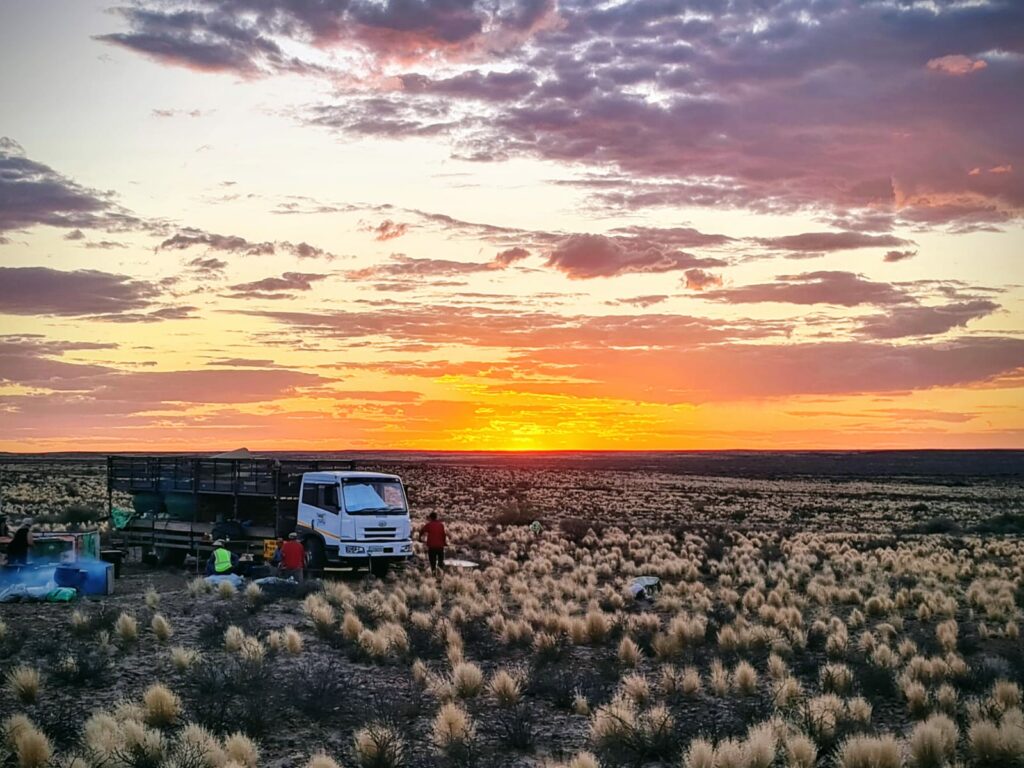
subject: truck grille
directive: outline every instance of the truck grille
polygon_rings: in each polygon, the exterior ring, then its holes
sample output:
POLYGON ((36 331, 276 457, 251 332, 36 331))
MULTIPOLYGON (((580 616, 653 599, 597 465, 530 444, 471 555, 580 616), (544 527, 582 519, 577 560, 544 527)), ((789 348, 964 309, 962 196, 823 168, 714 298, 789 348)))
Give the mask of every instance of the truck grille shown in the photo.
POLYGON ((368 527, 364 529, 364 538, 369 541, 394 540, 397 538, 397 527, 368 527))

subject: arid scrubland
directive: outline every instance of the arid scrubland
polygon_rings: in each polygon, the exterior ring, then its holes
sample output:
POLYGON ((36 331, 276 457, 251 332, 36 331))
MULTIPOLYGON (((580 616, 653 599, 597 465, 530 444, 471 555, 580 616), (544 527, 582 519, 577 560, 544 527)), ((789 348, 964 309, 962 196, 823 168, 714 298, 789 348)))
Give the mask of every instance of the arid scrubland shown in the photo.
POLYGON ((929 485, 903 497, 868 481, 833 484, 800 479, 773 493, 769 480, 671 478, 672 502, 657 494, 657 477, 562 474, 546 469, 535 481, 549 492, 535 498, 533 487, 480 501, 486 470, 457 467, 435 488, 423 472, 401 470, 412 483, 415 511, 440 510, 449 521, 453 555, 477 560, 481 567, 433 578, 416 566, 382 580, 358 578, 306 584, 298 598, 245 590, 211 590, 178 574, 133 569, 113 598, 69 606, 5 605, 0 640, 2 764, 34 766, 313 766, 683 766, 687 768, 1024 766, 1024 652, 1019 629, 1024 601, 1024 543, 1016 537, 971 532, 985 518, 1020 512, 1021 488, 1008 483, 983 487, 929 485), (820 511, 796 526, 783 509, 806 492, 807 503, 831 510, 876 508, 877 515, 820 511), (654 601, 635 601, 626 588, 637 575, 658 575, 663 587, 654 601), (743 521, 711 512, 717 487, 729 487, 731 509, 747 511, 743 521), (925 533, 921 522, 948 516, 962 533, 925 533), (969 507, 971 494, 1003 500, 956 516, 951 508, 969 507), (535 515, 546 525, 537 537, 522 524, 535 515), (673 511, 690 480, 694 497, 673 511), (563 505, 562 514, 544 513, 549 502, 563 505), (748 483, 752 496, 735 496, 748 483))

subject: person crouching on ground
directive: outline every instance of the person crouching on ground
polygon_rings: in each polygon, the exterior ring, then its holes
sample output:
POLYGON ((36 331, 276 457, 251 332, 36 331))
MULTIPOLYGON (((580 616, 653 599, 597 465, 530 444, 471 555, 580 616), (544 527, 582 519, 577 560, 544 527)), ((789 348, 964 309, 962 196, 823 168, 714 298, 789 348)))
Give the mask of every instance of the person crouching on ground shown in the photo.
POLYGON ((223 540, 218 540, 213 543, 214 548, 206 565, 206 575, 225 575, 234 573, 238 562, 238 556, 227 549, 223 540))
POLYGON ((298 541, 298 534, 293 532, 288 535, 288 539, 279 547, 280 560, 278 568, 278 576, 283 579, 292 578, 300 583, 303 579, 303 570, 305 563, 305 551, 302 543, 298 541))
POLYGON ((29 552, 33 543, 33 538, 31 530, 29 526, 22 526, 15 533, 8 545, 6 550, 7 560, 7 565, 12 566, 22 566, 27 565, 29 552))
POLYGON ((442 571, 445 566, 444 560, 446 541, 446 532, 444 523, 439 520, 436 512, 430 512, 428 521, 421 529, 419 535, 419 541, 425 541, 428 552, 428 558, 432 574, 436 574, 439 567, 442 571))

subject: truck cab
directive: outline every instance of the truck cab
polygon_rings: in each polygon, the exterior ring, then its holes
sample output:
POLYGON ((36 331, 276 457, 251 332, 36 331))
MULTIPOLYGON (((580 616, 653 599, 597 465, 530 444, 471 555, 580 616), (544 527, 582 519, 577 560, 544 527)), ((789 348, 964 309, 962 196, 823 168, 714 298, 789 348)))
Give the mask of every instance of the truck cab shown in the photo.
POLYGON ((341 471, 303 473, 297 513, 296 528, 305 549, 307 569, 317 571, 328 565, 357 568, 366 567, 375 572, 385 572, 390 564, 403 562, 412 556, 411 523, 406 495, 401 479, 396 475, 374 472, 341 471))

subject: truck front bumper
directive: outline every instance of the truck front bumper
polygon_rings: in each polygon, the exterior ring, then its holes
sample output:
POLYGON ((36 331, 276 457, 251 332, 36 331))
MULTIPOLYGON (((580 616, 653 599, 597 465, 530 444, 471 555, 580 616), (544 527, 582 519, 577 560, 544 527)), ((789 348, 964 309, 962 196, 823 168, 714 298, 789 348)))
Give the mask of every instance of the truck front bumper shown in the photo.
POLYGON ((412 541, 406 540, 404 541, 374 542, 341 542, 331 554, 341 562, 350 561, 364 563, 368 560, 381 559, 391 561, 401 561, 410 558, 413 553, 412 541))

